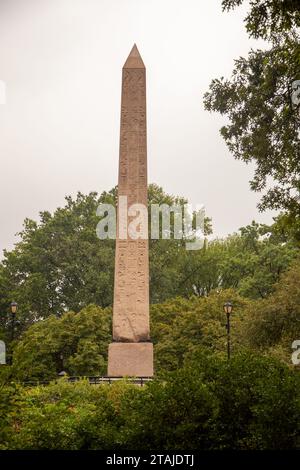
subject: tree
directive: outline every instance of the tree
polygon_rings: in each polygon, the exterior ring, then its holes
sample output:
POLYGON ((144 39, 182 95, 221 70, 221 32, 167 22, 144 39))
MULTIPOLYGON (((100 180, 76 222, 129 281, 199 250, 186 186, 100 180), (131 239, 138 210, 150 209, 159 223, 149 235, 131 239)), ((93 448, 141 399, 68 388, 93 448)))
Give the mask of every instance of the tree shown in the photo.
MULTIPOLYGON (((70 310, 77 312, 92 302, 104 308, 112 305, 113 291, 115 241, 111 239, 99 240, 96 233, 96 228, 99 221, 96 211, 100 203, 116 204, 116 187, 108 192, 104 192, 99 196, 96 192, 85 195, 78 193, 75 199, 67 196, 65 208, 58 208, 53 214, 41 211, 39 223, 29 219, 25 220, 20 242, 16 246, 14 250, 4 252, 4 259, 0 265, 0 299, 2 312, 8 312, 11 299, 17 300, 19 306, 19 318, 22 323, 20 331, 33 322, 51 315, 61 316, 63 312, 70 310)), ((177 263, 178 258, 185 250, 183 240, 150 240, 151 280, 151 301, 158 302, 174 295, 176 291, 177 263)), ((183 198, 168 195, 157 185, 149 185, 149 203, 166 204, 182 204, 186 202, 183 198)), ((8 317, 2 316, 0 320, 3 328, 8 327, 8 317)), ((206 218, 206 227, 209 232, 210 219, 206 218)))
POLYGON ((284 238, 278 236, 278 226, 275 224, 271 226, 261 225, 254 221, 247 226, 239 229, 240 234, 234 234, 223 240, 214 240, 204 245, 203 249, 191 254, 187 252, 179 259, 178 270, 180 274, 177 290, 178 294, 189 297, 193 293, 200 296, 208 295, 214 289, 221 289, 236 288, 244 297, 255 298, 265 298, 273 290, 273 286, 279 279, 281 275, 288 267, 297 254, 297 250, 293 242, 289 241, 288 236, 284 238))
POLYGON ((82 381, 72 385, 60 379, 59 383, 53 383, 46 387, 38 387, 23 390, 24 404, 17 417, 10 421, 16 430, 8 445, 9 449, 57 450, 61 449, 72 450, 83 450, 96 448, 101 449, 112 449, 117 443, 117 438, 119 423, 118 417, 114 405, 114 393, 117 386, 107 387, 103 386, 97 387, 91 387, 87 381, 82 381))
POLYGON ((168 371, 174 371, 183 366, 186 355, 195 350, 202 350, 226 356, 226 316, 223 310, 223 304, 230 299, 234 305, 234 313, 231 318, 232 328, 231 338, 232 342, 232 349, 234 353, 244 347, 239 333, 251 304, 250 300, 242 298, 232 289, 222 291, 212 291, 209 296, 200 298, 195 296, 189 299, 176 298, 159 305, 153 305, 151 309, 151 333, 155 348, 155 368, 156 374, 160 375, 168 371))
MULTIPOLYGON (((291 213, 294 219, 298 220, 300 213, 299 203, 300 189, 300 143, 299 139, 300 117, 298 101, 292 102, 292 83, 299 78, 300 57, 299 34, 297 27, 300 23, 299 2, 254 0, 250 5, 250 12, 245 21, 250 35, 266 37, 270 43, 270 48, 266 50, 251 50, 247 58, 236 59, 231 80, 215 79, 211 82, 209 91, 204 95, 204 106, 209 111, 216 111, 229 118, 229 124, 222 127, 221 134, 234 157, 248 163, 252 160, 256 166, 254 177, 250 183, 251 190, 264 192, 259 205, 260 209, 283 209, 291 213), (274 183, 273 187, 270 178, 274 183)), ((223 8, 229 9, 241 4, 241 0, 223 1, 223 8)))
POLYGON ((262 302, 254 303, 251 308, 249 316, 244 324, 244 330, 242 335, 246 344, 253 349, 261 351, 266 351, 277 356, 291 364, 292 345, 293 341, 300 338, 300 311, 299 307, 300 301, 300 294, 299 290, 300 280, 300 264, 298 258, 292 265, 287 272, 285 272, 277 284, 274 292, 262 302))
POLYGON ((186 450, 190 449, 207 450, 212 447, 211 436, 211 427, 218 409, 218 405, 213 392, 195 371, 190 368, 186 368, 169 375, 165 382, 155 381, 147 385, 142 393, 129 393, 124 395, 121 404, 121 413, 124 423, 121 436, 123 449, 138 449, 150 451, 154 449, 167 450, 186 450))
POLYGON ((0 450, 5 450, 9 446, 13 436, 14 430, 11 424, 18 416, 24 404, 21 391, 21 387, 12 381, 11 371, 7 368, 0 367, 0 393, 1 397, 0 404, 0 450))
POLYGON ((212 426, 212 446, 216 449, 247 450, 278 449, 290 449, 299 447, 299 418, 300 414, 299 399, 299 375, 277 360, 261 356, 248 351, 244 351, 235 355, 229 362, 212 356, 197 353, 187 357, 185 367, 190 367, 194 372, 195 376, 201 377, 201 381, 208 385, 208 389, 212 391, 218 404, 218 412, 212 426))
POLYGON ((51 316, 44 320, 35 323, 25 332, 15 348, 13 358, 13 373, 15 378, 22 381, 31 380, 50 380, 57 377, 62 370, 70 375, 101 375, 106 374, 108 345, 111 340, 111 309, 103 309, 93 306, 88 306, 78 313, 71 312, 65 313, 60 317, 51 316))
MULTIPOLYGON (((113 189, 98 196, 95 192, 85 195, 79 193, 75 199, 68 197, 65 207, 57 209, 53 214, 41 213, 39 223, 26 219, 20 241, 12 252, 5 252, 4 260, 0 264, 0 333, 9 348, 11 326, 10 305, 11 300, 16 300, 19 305, 15 333, 16 339, 32 324, 45 319, 52 315, 59 317, 68 311, 79 312, 91 303, 104 308, 112 306, 113 294, 114 260, 115 241, 110 239, 98 240, 96 230, 99 219, 95 212, 100 202, 115 204, 117 190, 113 189)), ((221 240, 205 241, 203 248, 195 251, 186 250, 185 238, 177 240, 172 237, 174 226, 174 215, 171 215, 171 239, 150 239, 150 303, 160 303, 177 296, 188 298, 194 295, 206 296, 215 289, 235 288, 243 295, 250 298, 266 297, 273 290, 273 286, 292 261, 296 254, 294 236, 289 229, 283 234, 278 222, 270 227, 253 223, 246 227, 242 227, 238 233, 221 240)), ((185 199, 168 195, 156 185, 149 185, 149 203, 176 205, 185 203, 185 199)), ((211 233, 210 219, 206 218, 204 228, 206 234, 211 233)), ((82 351, 88 347, 81 345, 82 351)))
MULTIPOLYGON (((279 31, 289 31, 295 27, 300 26, 300 4, 299 0, 252 0, 249 5, 250 10, 245 19, 246 28, 250 36, 257 38, 261 37, 261 38, 265 39, 269 38, 272 33, 276 33, 279 31)), ((222 0, 223 11, 233 9, 242 4, 244 0, 222 0)))
POLYGON ((114 200, 114 189, 109 193, 104 193, 99 197, 94 193, 85 196, 79 192, 75 200, 70 197, 66 197, 66 207, 58 208, 53 215, 47 212, 40 213, 40 224, 26 218, 24 225, 24 229, 21 234, 21 240, 11 252, 5 251, 2 266, 3 292, 5 298, 15 299, 19 304, 19 315, 24 325, 47 317, 52 314, 59 316, 66 310, 73 310, 78 311, 92 301, 104 307, 111 305, 113 280, 113 259, 114 247, 113 240, 107 240, 102 243, 96 236, 96 228, 98 221, 96 210, 101 201, 114 200))
MULTIPOLYGON (((111 326, 112 312, 110 308, 103 309, 96 306, 90 305, 78 313, 70 312, 65 313, 60 317, 51 316, 44 320, 36 322, 25 331, 14 347, 12 374, 15 380, 24 381, 44 382, 57 378, 60 371, 65 371, 68 375, 85 376, 106 375, 108 345, 111 341, 111 326)), ((226 333, 225 326, 226 320, 223 310, 223 303, 229 299, 233 301, 235 310, 232 319, 232 345, 233 351, 238 351, 241 347, 240 332, 245 316, 251 305, 251 301, 242 298, 233 290, 226 290, 221 292, 211 292, 208 297, 193 297, 189 299, 175 298, 160 304, 155 304, 150 307, 151 331, 152 340, 155 346, 155 368, 156 374, 160 375, 167 370, 175 370, 182 366, 186 354, 195 349, 200 348, 226 355, 226 333)))

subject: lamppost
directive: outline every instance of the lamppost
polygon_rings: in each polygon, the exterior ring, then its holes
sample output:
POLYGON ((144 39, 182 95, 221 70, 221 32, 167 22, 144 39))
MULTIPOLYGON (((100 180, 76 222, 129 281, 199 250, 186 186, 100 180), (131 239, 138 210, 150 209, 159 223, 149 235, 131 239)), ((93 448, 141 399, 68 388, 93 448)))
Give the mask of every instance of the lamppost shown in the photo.
POLYGON ((227 322, 226 326, 227 334, 227 355, 228 361, 230 358, 231 349, 230 346, 230 316, 232 312, 233 306, 231 302, 226 302, 223 307, 225 312, 227 316, 227 322))
MULTIPOLYGON (((17 311, 18 305, 16 302, 12 302, 10 306, 11 308, 11 341, 12 343, 14 339, 15 323, 15 318, 17 311)), ((12 345, 11 347, 10 345, 11 352, 9 362, 12 366, 13 354, 12 345)))
POLYGON ((12 302, 11 305, 11 341, 15 340, 14 339, 15 323, 15 317, 17 312, 18 304, 16 302, 12 302))

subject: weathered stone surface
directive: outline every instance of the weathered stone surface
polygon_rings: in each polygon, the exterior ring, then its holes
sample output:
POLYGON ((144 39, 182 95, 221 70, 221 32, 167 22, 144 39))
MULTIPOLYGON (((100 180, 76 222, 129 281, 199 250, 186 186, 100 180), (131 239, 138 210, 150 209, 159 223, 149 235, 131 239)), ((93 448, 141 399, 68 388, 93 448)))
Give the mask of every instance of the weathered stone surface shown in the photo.
POLYGON ((122 83, 122 91, 118 193, 117 234, 116 245, 114 291, 113 320, 113 338, 115 342, 109 345, 108 362, 108 376, 129 376, 148 377, 153 375, 153 346, 149 341, 150 336, 149 317, 149 266, 148 235, 132 239, 127 230, 134 217, 129 217, 126 211, 122 216, 121 203, 126 196, 128 208, 134 204, 143 204, 146 208, 148 203, 147 186, 147 153, 146 130, 146 72, 143 62, 136 46, 134 46, 123 68, 122 83))
POLYGON ((112 343, 109 345, 108 358, 108 376, 113 377, 125 376, 134 377, 153 377, 153 347, 152 343, 112 343))
MULTIPOLYGON (((123 68, 122 89, 119 172, 118 187, 118 197, 119 201, 117 219, 119 224, 120 218, 120 196, 126 196, 128 207, 137 203, 143 203, 147 208, 147 154, 146 131, 146 70, 140 55, 135 44, 123 68)), ((113 327, 113 337, 115 341, 130 342, 149 341, 150 330, 149 325, 149 270, 148 239, 134 239, 128 238, 122 240, 118 226, 117 231, 114 288, 113 327)), ((122 220, 122 231, 124 224, 128 227, 133 217, 126 216, 126 220, 122 220)))

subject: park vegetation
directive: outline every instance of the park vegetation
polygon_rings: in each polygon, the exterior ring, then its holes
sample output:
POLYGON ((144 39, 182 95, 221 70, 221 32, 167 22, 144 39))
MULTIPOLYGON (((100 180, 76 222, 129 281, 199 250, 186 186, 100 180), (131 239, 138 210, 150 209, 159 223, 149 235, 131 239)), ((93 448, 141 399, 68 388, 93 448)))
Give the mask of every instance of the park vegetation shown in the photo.
MULTIPOLYGON (((238 449, 299 448, 300 398, 299 368, 291 363, 293 341, 300 338, 300 265, 298 240, 279 216, 271 226, 252 223, 224 239, 206 239, 202 250, 186 251, 183 240, 154 240, 150 242, 151 312, 151 334, 155 349, 156 380, 140 388, 124 381, 111 385, 90 385, 85 377, 106 375, 107 353, 111 338, 114 243, 110 240, 98 240, 95 229, 97 224, 96 209, 99 200, 116 197, 114 190, 99 196, 94 193, 67 199, 66 206, 51 214, 42 213, 39 223, 27 220, 19 242, 13 251, 5 253, 1 266, 1 297, 3 313, 1 320, 2 337, 6 339, 11 364, 0 369, 1 402, 0 409, 0 449, 238 449), (232 359, 228 361, 226 355, 226 317, 222 306, 229 299, 234 305, 231 321, 232 359), (19 305, 13 341, 11 335, 10 299, 16 299, 19 305), (68 376, 82 377, 77 383, 68 383, 68 376), (67 375, 63 378, 58 377, 62 371, 67 375)), ((159 202, 176 200, 153 184, 148 194, 159 202)), ((206 219, 206 232, 211 233, 211 221, 206 219)))
MULTIPOLYGON (((261 193, 260 209, 273 208, 281 210, 270 226, 249 221, 249 225, 222 239, 213 238, 212 220, 205 218, 205 242, 202 250, 186 251, 185 240, 150 240, 151 335, 155 348, 155 380, 140 388, 123 379, 112 385, 90 385, 86 377, 106 374, 108 345, 111 341, 114 255, 114 240, 98 240, 95 229, 99 220, 95 212, 100 202, 116 204, 116 187, 107 192, 67 197, 65 205, 54 212, 41 212, 38 222, 26 218, 19 242, 12 251, 5 251, 0 266, 0 335, 7 345, 9 365, 0 366, 0 449, 80 449, 147 450, 300 449, 300 366, 292 363, 292 343, 300 338, 300 215, 299 192, 300 185, 299 106, 291 101, 291 83, 299 78, 300 59, 299 38, 300 12, 299 0, 251 0, 244 23, 250 36, 263 39, 268 47, 264 50, 251 51, 248 57, 237 59, 231 79, 214 79, 204 98, 205 109, 219 112, 228 120, 221 133, 233 156, 245 162, 254 162, 256 168, 250 189, 261 193), (226 355, 226 317, 222 308, 225 301, 232 301, 231 330, 232 353, 230 361, 226 355), (19 304, 13 332, 9 307, 12 299, 19 304), (77 383, 69 383, 68 376, 81 377, 77 383)), ((149 185, 149 203, 182 204, 186 199, 166 194, 159 186, 149 185)), ((230 10, 242 4, 244 0, 222 0, 223 10, 230 10)))

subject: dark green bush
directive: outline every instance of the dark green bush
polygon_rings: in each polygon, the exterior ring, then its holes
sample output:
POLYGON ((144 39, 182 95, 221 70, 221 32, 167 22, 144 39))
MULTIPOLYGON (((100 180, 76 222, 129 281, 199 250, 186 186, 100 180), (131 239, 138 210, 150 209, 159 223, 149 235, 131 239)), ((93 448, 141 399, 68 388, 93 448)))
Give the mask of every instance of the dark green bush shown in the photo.
POLYGON ((223 449, 299 449, 300 413, 300 375, 277 360, 246 352, 238 354, 228 361, 215 355, 195 351, 189 355, 183 368, 145 386, 140 387, 121 381, 112 385, 91 386, 86 380, 72 384, 63 379, 50 385, 22 389, 17 394, 22 397, 22 408, 12 399, 6 400, 7 415, 5 423, 6 449, 64 449, 165 450, 196 449, 200 450, 223 449))

